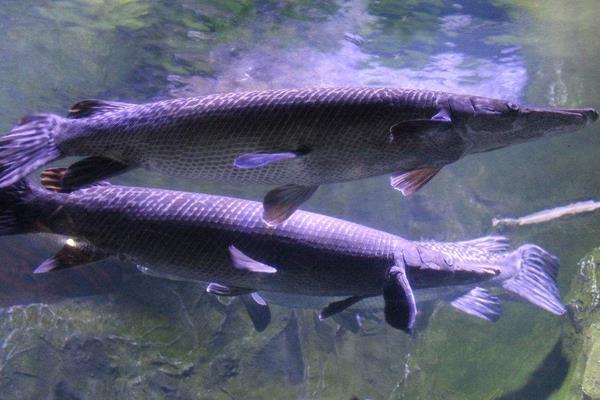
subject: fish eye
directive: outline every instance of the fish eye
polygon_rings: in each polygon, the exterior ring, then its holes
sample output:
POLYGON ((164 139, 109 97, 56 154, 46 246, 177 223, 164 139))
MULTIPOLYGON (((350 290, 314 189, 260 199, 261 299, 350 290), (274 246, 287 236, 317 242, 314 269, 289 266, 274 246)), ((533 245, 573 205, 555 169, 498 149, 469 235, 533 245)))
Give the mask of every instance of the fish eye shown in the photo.
POLYGON ((511 102, 507 102, 509 103, 506 103, 506 106, 509 110, 514 111, 519 111, 520 108, 519 107, 517 104, 511 102))

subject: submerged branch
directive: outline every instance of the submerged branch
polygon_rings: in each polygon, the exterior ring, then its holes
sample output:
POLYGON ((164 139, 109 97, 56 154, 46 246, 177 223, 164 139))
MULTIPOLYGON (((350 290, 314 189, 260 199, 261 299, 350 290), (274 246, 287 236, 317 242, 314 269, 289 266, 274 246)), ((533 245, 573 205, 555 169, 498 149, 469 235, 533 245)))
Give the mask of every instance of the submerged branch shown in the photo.
POLYGON ((600 202, 589 200, 587 201, 577 202, 568 205, 545 210, 518 218, 493 218, 492 223, 493 227, 506 226, 519 226, 543 223, 566 216, 568 216, 595 211, 595 210, 600 209, 600 202))

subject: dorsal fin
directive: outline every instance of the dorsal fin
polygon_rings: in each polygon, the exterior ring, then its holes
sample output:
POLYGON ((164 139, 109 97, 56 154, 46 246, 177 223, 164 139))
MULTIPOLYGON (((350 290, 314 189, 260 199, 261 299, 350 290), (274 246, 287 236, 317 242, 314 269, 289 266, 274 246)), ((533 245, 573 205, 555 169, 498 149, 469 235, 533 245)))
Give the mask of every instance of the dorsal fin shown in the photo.
POLYGON ((73 119, 88 117, 100 114, 134 106, 135 104, 90 99, 80 101, 73 105, 69 110, 67 117, 73 119))
POLYGON ((510 248, 510 241, 507 237, 496 235, 492 235, 466 241, 457 242, 454 244, 469 247, 475 247, 484 251, 494 252, 500 253, 508 251, 510 248))

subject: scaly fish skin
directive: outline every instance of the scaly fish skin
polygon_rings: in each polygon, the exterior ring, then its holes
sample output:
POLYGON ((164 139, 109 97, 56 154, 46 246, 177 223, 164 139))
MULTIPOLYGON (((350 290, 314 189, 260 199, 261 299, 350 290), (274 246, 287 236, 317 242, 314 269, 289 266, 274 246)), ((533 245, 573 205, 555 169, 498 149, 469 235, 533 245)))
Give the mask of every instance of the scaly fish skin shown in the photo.
POLYGON ((270 317, 264 301, 255 291, 266 291, 315 296, 351 296, 347 299, 332 303, 321 312, 323 318, 333 315, 367 297, 383 295, 386 319, 392 326, 408 331, 413 328, 417 311, 413 289, 459 286, 472 290, 451 302, 456 308, 484 319, 496 320, 501 312, 499 300, 480 286, 498 285, 555 314, 564 313, 556 284, 558 260, 535 245, 524 245, 510 252, 506 238, 490 237, 455 243, 413 242, 394 235, 349 222, 309 212, 298 211, 282 224, 272 228, 261 219, 261 203, 220 196, 146 188, 115 186, 104 183, 69 193, 55 193, 22 181, 0 191, 0 235, 42 231, 73 237, 57 255, 41 264, 34 272, 48 272, 114 256, 136 263, 152 274, 209 282, 208 291, 215 294, 242 297, 258 329, 265 329, 270 317))
POLYGON ((350 180, 420 167, 430 161, 445 162, 456 159, 462 150, 459 138, 445 137, 435 138, 423 150, 409 137, 400 145, 390 144, 390 128, 401 121, 430 118, 446 99, 447 95, 442 93, 393 89, 297 89, 210 95, 203 97, 178 99, 125 107, 79 119, 68 120, 55 139, 63 155, 102 155, 169 175, 222 181, 253 182, 278 185, 287 184, 316 185, 350 180), (277 162, 258 168, 236 168, 234 160, 244 154, 277 152, 281 151, 300 152, 299 158, 277 162), (457 153, 448 158, 443 156, 453 150, 457 153))
POLYGON ((392 173, 391 184, 405 195, 413 193, 432 179, 442 167, 468 154, 491 150, 541 137, 575 130, 597 119, 597 111, 590 109, 527 108, 502 100, 429 91, 385 88, 316 88, 218 94, 201 97, 170 100, 138 105, 90 100, 74 104, 67 119, 46 113, 29 116, 0 140, 0 188, 10 185, 50 161, 67 156, 89 156, 70 167, 54 185, 66 192, 139 166, 169 175, 212 180, 280 185, 265 196, 263 218, 273 226, 284 221, 322 184, 346 181, 392 173))

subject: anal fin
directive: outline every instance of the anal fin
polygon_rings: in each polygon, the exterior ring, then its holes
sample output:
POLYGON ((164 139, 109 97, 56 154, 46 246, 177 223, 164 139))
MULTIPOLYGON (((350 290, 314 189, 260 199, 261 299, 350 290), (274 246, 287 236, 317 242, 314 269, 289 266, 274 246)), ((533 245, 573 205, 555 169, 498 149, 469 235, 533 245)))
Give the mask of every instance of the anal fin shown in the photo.
POLYGON ((136 105, 127 103, 119 102, 90 99, 91 100, 82 100, 73 105, 69 110, 67 117, 73 119, 89 117, 99 114, 115 111, 122 109, 131 107, 136 105))
POLYGON ((33 272, 37 274, 71 268, 98 261, 99 261, 109 257, 105 252, 100 250, 89 244, 81 242, 77 242, 72 239, 67 239, 66 243, 62 249, 54 256, 46 260, 36 268, 33 272))
POLYGON ((411 195, 417 191, 427 183, 439 172, 441 168, 430 167, 432 168, 423 168, 410 171, 392 174, 390 181, 391 186, 395 189, 399 191, 405 196, 411 195))
POLYGON ((499 298, 491 294, 486 290, 479 287, 476 287, 466 294, 456 299, 450 303, 454 308, 475 317, 494 322, 498 320, 502 314, 502 308, 499 298))
POLYGON ((283 222, 295 212, 299 206, 311 197, 318 188, 318 186, 306 186, 291 184, 275 188, 267 193, 263 201, 263 220, 269 225, 274 226, 283 222))
POLYGON ((132 167, 127 164, 110 158, 99 156, 93 156, 81 160, 71 165, 67 168, 53 168, 43 171, 41 175, 41 183, 47 189, 60 192, 70 192, 89 185, 101 180, 106 179, 124 172, 132 167))

